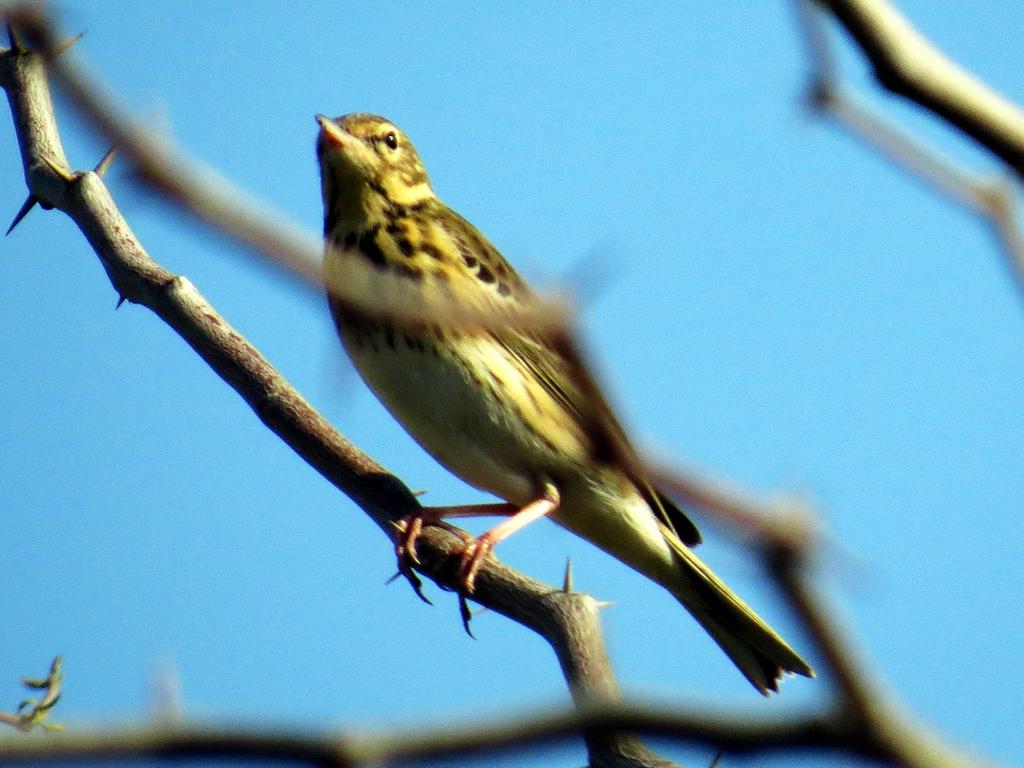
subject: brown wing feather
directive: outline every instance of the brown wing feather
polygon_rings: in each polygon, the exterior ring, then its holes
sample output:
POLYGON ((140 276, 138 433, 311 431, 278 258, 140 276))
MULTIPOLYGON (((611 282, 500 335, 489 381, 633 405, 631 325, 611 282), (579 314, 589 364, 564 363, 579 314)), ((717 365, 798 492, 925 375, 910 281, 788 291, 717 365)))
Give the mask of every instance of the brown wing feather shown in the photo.
MULTIPOLYGON (((701 537, 695 525, 679 507, 646 480, 635 451, 598 384, 593 377, 568 329, 546 333, 494 332, 493 337, 539 382, 554 401, 579 425, 587 439, 591 459, 598 463, 615 465, 625 470, 657 517, 689 547, 700 543, 701 537)), ((445 233, 449 240, 449 254, 454 260, 456 251, 462 267, 472 273, 504 301, 530 301, 534 296, 528 285, 493 245, 466 220, 449 209, 450 214, 433 219, 445 222, 445 233)))
POLYGON ((701 535, 696 526, 678 506, 646 480, 638 458, 625 432, 585 363, 568 332, 547 335, 543 340, 519 333, 496 336, 497 340, 505 346, 582 428, 589 441, 591 459, 598 463, 613 464, 624 469, 657 517, 689 547, 701 543, 701 535))

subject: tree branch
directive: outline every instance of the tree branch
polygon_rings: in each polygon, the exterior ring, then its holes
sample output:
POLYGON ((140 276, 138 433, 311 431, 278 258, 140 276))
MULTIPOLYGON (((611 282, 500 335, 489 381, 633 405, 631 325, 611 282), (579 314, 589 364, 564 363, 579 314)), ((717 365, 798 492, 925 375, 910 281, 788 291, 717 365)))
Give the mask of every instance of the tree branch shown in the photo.
POLYGON ((871 62, 880 85, 921 105, 991 150, 1020 176, 1024 176, 1024 114, 1019 107, 952 61, 914 28, 906 18, 884 0, 816 0, 834 14, 862 49, 871 62))
MULTIPOLYGON (((879 85, 922 106, 990 150, 1020 179, 1024 174, 1024 111, 947 58, 885 0, 813 0, 818 6, 831 12, 858 44, 873 67, 879 85)), ((1024 297, 1024 240, 1021 236, 1013 189, 1001 179, 983 179, 959 168, 936 151, 923 147, 919 138, 909 136, 880 117, 841 88, 823 27, 813 11, 805 6, 811 0, 798 0, 797 8, 807 42, 812 69, 811 102, 856 135, 945 194, 966 205, 985 218, 1000 243, 1018 290, 1024 297)))
POLYGON ((51 760, 67 761, 124 758, 202 758, 225 756, 300 760, 314 765, 357 766, 456 758, 502 752, 533 745, 562 741, 579 733, 606 733, 625 729, 699 745, 722 748, 737 755, 774 752, 800 753, 807 752, 851 753, 878 760, 880 756, 872 742, 859 739, 839 718, 830 717, 755 718, 730 715, 684 714, 680 711, 631 703, 581 703, 571 710, 513 714, 494 721, 423 730, 393 731, 380 735, 369 735, 176 726, 111 729, 93 732, 79 731, 56 735, 46 740, 0 737, 0 762, 36 763, 51 760))
MULTIPOLYGON (((666 471, 663 478, 681 499, 714 513, 754 545, 768 571, 826 659, 840 693, 835 706, 819 716, 773 720, 696 716, 619 704, 620 695, 601 638, 596 602, 586 596, 554 589, 488 559, 477 578, 476 601, 536 631, 553 646, 577 704, 576 711, 504 719, 498 724, 371 737, 191 729, 108 731, 43 742, 0 740, 0 758, 27 760, 138 756, 169 757, 225 755, 299 759, 322 765, 358 765, 389 760, 455 757, 584 733, 592 766, 668 765, 629 733, 639 730, 741 754, 774 750, 840 752, 914 768, 976 765, 922 729, 908 724, 854 661, 847 642, 807 582, 805 563, 815 541, 801 506, 762 504, 697 475, 666 471)), ((98 174, 71 172, 60 145, 40 54, 14 49, 0 54, 0 83, 8 93, 31 194, 44 206, 58 207, 76 221, 96 252, 120 296, 149 307, 182 336, 213 369, 241 395, 263 421, 312 466, 360 505, 393 541, 394 522, 418 507, 415 499, 403 483, 339 435, 183 277, 175 277, 151 260, 122 218, 98 174)), ((285 263, 315 263, 313 245, 261 205, 236 205, 238 193, 205 177, 194 178, 176 155, 125 118, 79 72, 58 60, 52 69, 73 100, 168 199, 285 263), (148 151, 172 166, 166 178, 146 164, 148 151)), ((442 527, 430 527, 418 544, 422 571, 445 589, 457 586, 454 565, 463 541, 442 527)), ((58 38, 38 10, 24 9, 7 13, 29 42, 44 53, 56 48, 58 38)), ((294 269, 311 280, 319 275, 319 266, 294 269)))
MULTIPOLYGON (((0 84, 6 90, 13 115, 30 193, 45 206, 59 209, 75 221, 92 246, 120 298, 148 307, 178 333, 221 378, 237 391, 259 418, 302 458, 360 506, 393 541, 396 522, 418 508, 416 498, 402 482, 336 431, 239 332, 220 316, 186 278, 173 275, 152 260, 121 215, 105 184, 96 172, 72 172, 60 142, 46 78, 43 54, 10 50, 0 53, 0 84)), ((479 573, 473 600, 540 633, 553 647, 574 696, 613 700, 620 695, 602 639, 596 603, 589 597, 553 589, 488 558, 479 573)), ((417 544, 423 572, 443 588, 454 589, 459 585, 455 567, 463 545, 459 537, 439 527, 428 527, 417 544)), ((596 766, 649 766, 665 764, 631 735, 621 734, 587 739, 591 763, 596 766)))

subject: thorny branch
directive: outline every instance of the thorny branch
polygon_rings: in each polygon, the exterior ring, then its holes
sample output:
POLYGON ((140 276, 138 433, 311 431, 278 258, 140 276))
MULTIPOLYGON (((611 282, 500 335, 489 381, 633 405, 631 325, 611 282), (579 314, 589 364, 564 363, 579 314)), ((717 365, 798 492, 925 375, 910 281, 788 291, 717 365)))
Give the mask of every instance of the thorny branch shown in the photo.
MULTIPOLYGON (((548 587, 489 559, 481 570, 474 599, 541 634, 555 649, 577 705, 573 712, 503 718, 502 723, 371 737, 218 730, 189 727, 75 734, 43 741, 0 738, 0 759, 26 761, 58 759, 235 756, 296 759, 319 765, 366 765, 391 760, 463 755, 508 748, 581 733, 586 740, 592 766, 669 765, 624 731, 656 734, 741 754, 777 750, 855 754, 884 764, 914 767, 980 766, 940 741, 927 730, 910 722, 872 681, 808 580, 806 563, 815 543, 806 516, 792 505, 765 505, 699 475, 671 472, 662 477, 682 499, 724 520, 754 548, 815 644, 838 691, 834 705, 820 715, 769 720, 722 716, 696 716, 622 704, 601 637, 595 601, 585 596, 548 587)), ((246 400, 262 420, 312 466, 360 505, 394 539, 394 523, 418 504, 404 484, 356 448, 324 421, 243 337, 222 319, 185 278, 173 276, 151 260, 120 214, 97 172, 72 172, 60 144, 43 65, 61 45, 51 23, 37 8, 9 9, 6 17, 39 54, 17 45, 0 54, 0 84, 8 94, 32 200, 66 212, 86 235, 121 298, 147 306, 168 323, 246 400)), ((210 175, 190 172, 195 167, 120 112, 80 70, 62 57, 49 62, 50 71, 84 115, 119 148, 138 174, 170 201, 316 282, 319 247, 280 217, 210 175)), ((428 528, 419 546, 423 572, 443 587, 454 586, 451 563, 462 541, 442 528, 428 528)))
MULTIPOLYGON (((98 172, 71 172, 58 134, 42 55, 13 48, 0 54, 0 84, 7 91, 24 163, 26 183, 33 198, 45 207, 60 209, 74 220, 93 247, 120 299, 146 306, 163 319, 250 405, 259 418, 312 466, 362 507, 390 538, 396 537, 395 523, 419 505, 408 487, 335 431, 241 334, 231 327, 184 277, 172 275, 152 260, 121 215, 98 172)), ((587 596, 554 589, 489 559, 478 576, 473 600, 535 630, 552 645, 576 700, 615 701, 620 693, 603 643, 596 602, 587 596)), ((441 527, 429 527, 417 544, 423 572, 444 588, 456 587, 455 563, 463 540, 441 527)), ((666 764, 646 749, 636 737, 621 732, 587 735, 591 763, 596 766, 653 766, 666 764)), ((310 246, 302 253, 312 260, 316 252, 310 246)), ((122 150, 131 159, 130 142, 122 150)), ((31 29, 25 29, 25 38, 32 40, 31 29)))

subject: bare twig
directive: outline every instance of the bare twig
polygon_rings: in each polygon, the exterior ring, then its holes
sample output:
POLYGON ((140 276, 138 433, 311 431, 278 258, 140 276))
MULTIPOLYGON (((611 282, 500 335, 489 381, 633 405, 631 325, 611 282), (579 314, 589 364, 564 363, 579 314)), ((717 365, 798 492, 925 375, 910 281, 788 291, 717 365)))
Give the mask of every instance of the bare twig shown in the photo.
MULTIPOLYGON (((877 81, 887 89, 920 104, 991 151, 1019 178, 1024 176, 1024 111, 945 57, 885 0, 812 0, 838 19, 872 62, 877 81)), ((798 0, 797 7, 812 67, 809 102, 876 149, 947 196, 967 206, 983 217, 998 239, 1017 287, 1024 295, 1024 244, 1020 232, 1013 191, 1008 182, 982 178, 959 167, 936 150, 925 147, 920 138, 909 134, 882 118, 840 85, 818 8, 809 7, 810 0, 798 0)))
POLYGON ((494 721, 414 731, 393 731, 379 735, 240 730, 191 726, 166 726, 67 733, 44 741, 0 738, 0 762, 31 762, 135 758, 199 758, 219 756, 252 757, 300 760, 313 765, 358 766, 472 756, 562 740, 579 733, 604 733, 625 729, 718 749, 737 755, 774 752, 846 752, 876 759, 880 757, 869 742, 854 742, 855 735, 838 719, 817 717, 757 718, 733 715, 687 714, 696 708, 670 709, 624 703, 582 702, 572 709, 538 713, 516 713, 494 721))
POLYGON ((991 150, 1019 175, 1024 175, 1024 112, 1016 105, 949 59, 911 25, 909 21, 885 0, 816 0, 829 9, 857 42, 873 65, 875 77, 882 86, 923 106, 991 150))
POLYGON ((49 716, 60 698, 63 679, 61 656, 56 656, 51 664, 46 678, 23 678, 21 683, 31 690, 43 691, 39 698, 30 698, 22 701, 15 712, 0 711, 0 724, 7 724, 21 731, 31 731, 38 727, 51 731, 61 731, 62 726, 49 720, 49 716))
POLYGON ((668 465, 650 459, 646 464, 650 476, 660 488, 686 505, 709 513, 713 520, 722 524, 730 534, 759 548, 769 546, 808 552, 816 546, 818 536, 815 526, 817 515, 806 501, 793 496, 770 502, 758 499, 726 482, 712 478, 709 474, 686 469, 677 464, 668 465))
POLYGON ((837 617, 829 613, 806 577, 800 551, 769 548, 765 549, 765 557, 774 576, 801 622, 808 630, 837 686, 840 696, 833 716, 848 728, 851 742, 858 744, 862 755, 872 757, 881 763, 906 768, 979 768, 987 764, 942 740, 927 728, 912 721, 897 703, 895 696, 881 687, 861 662, 845 634, 840 631, 837 617))

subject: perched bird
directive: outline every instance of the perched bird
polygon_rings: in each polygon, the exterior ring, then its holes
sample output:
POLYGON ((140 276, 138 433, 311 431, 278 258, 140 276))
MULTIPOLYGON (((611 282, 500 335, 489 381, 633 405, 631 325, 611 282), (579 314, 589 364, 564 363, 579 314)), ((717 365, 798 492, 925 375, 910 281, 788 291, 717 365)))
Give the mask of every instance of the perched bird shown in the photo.
MULTIPOLYGON (((445 306, 502 312, 536 305, 535 293, 478 229, 437 199, 416 149, 402 131, 381 116, 358 113, 330 119, 318 114, 317 154, 321 173, 325 240, 325 278, 329 287, 359 282, 382 285, 391 302, 355 301, 343 291, 330 291, 330 306, 343 344, 369 387, 421 446, 461 479, 506 501, 502 504, 426 508, 426 523, 464 514, 500 514, 508 518, 476 540, 468 541, 461 563, 462 587, 470 594, 479 564, 498 541, 528 523, 546 515, 666 588, 684 605, 762 695, 775 690, 784 672, 813 676, 812 668, 692 552, 701 534, 678 507, 647 482, 626 435, 564 333, 515 324, 468 327, 453 315, 436 317, 416 308, 445 306)), ((415 559, 415 539, 425 518, 409 520, 398 556, 415 559)))

